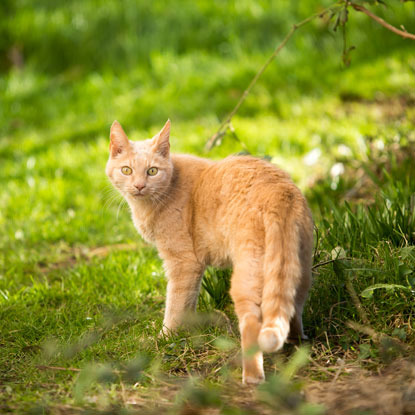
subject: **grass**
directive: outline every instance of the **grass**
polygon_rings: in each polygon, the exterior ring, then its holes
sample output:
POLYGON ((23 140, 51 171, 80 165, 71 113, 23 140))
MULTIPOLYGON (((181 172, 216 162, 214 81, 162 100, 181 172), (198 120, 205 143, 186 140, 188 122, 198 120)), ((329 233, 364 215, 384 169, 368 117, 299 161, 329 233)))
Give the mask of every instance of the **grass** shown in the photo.
MULTIPOLYGON (((415 228, 414 218, 415 62, 410 44, 356 14, 350 15, 349 42, 356 45, 350 68, 341 67, 341 40, 317 21, 298 32, 276 62, 268 69, 233 121, 238 140, 229 136, 207 156, 202 147, 289 26, 317 10, 320 4, 312 0, 297 6, 289 2, 184 2, 179 9, 167 2, 124 2, 122 8, 117 1, 49 2, 36 3, 4 1, 0 7, 12 17, 2 20, 0 94, 0 411, 47 413, 140 411, 194 413, 210 406, 223 413, 259 413, 282 410, 291 414, 322 413, 322 408, 301 395, 310 381, 339 383, 353 369, 379 371, 396 358, 407 357, 414 346, 415 228), (270 382, 257 392, 240 388, 239 343, 237 325, 228 294, 229 271, 208 270, 199 302, 200 316, 189 318, 189 326, 172 339, 160 337, 166 281, 156 251, 138 238, 124 204, 111 189, 103 173, 108 151, 108 128, 115 117, 135 140, 153 135, 169 116, 173 122, 173 150, 218 158, 246 149, 254 155, 266 156, 289 171, 308 197, 316 223, 314 283, 304 314, 305 329, 311 339, 309 352, 288 346, 281 354, 266 357, 265 366, 270 382), (23 63, 6 59, 12 46, 23 63)), ((375 11, 397 26, 402 23, 412 33, 414 7, 407 3, 375 11)))

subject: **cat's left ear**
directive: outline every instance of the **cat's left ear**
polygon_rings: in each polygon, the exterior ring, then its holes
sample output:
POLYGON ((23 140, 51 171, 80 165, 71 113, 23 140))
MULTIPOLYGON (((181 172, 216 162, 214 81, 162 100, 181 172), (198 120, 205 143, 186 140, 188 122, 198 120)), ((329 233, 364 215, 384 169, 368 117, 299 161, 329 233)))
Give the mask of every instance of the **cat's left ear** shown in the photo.
POLYGON ((164 157, 168 157, 170 149, 169 136, 170 138, 170 124, 171 126, 170 120, 167 120, 167 121, 162 129, 157 135, 153 137, 152 142, 153 140, 153 149, 164 157))

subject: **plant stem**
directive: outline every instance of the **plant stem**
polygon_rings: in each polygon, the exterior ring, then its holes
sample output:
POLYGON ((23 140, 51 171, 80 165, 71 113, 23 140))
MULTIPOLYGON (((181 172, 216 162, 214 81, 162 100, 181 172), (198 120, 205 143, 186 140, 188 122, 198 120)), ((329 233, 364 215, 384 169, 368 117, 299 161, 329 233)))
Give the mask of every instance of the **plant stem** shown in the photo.
MULTIPOLYGON (((322 17, 336 7, 340 7, 338 2, 323 10, 323 11, 310 16, 302 21, 293 25, 288 33, 263 65, 255 75, 248 86, 245 90, 235 106, 222 123, 217 131, 207 142, 204 150, 209 151, 217 144, 218 144, 229 128, 231 120, 247 97, 253 87, 264 72, 274 59, 284 47, 295 32, 298 29, 318 17, 322 17)), ((352 6, 357 11, 362 12, 389 30, 402 37, 415 40, 415 35, 405 31, 398 29, 391 25, 362 6, 348 1, 345 4, 352 6)))
POLYGON ((329 7, 318 13, 312 15, 300 22, 293 25, 288 33, 263 65, 256 74, 248 86, 244 91, 242 95, 233 109, 222 123, 217 131, 208 141, 205 146, 206 151, 211 150, 219 141, 223 136, 229 127, 231 120, 247 97, 253 87, 264 72, 274 59, 284 47, 295 32, 295 31, 308 23, 318 17, 322 17, 330 11, 334 7, 339 5, 337 3, 329 7))
POLYGON ((415 40, 415 35, 411 33, 398 29, 385 21, 381 18, 378 16, 374 14, 363 6, 350 2, 349 4, 357 11, 365 13, 368 16, 372 19, 389 30, 402 37, 407 38, 414 40, 415 40))

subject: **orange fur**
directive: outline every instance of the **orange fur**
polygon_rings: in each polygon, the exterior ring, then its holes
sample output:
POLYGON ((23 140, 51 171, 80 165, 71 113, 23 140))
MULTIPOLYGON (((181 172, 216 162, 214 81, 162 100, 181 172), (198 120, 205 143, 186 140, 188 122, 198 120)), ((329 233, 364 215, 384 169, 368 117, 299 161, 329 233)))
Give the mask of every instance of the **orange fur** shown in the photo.
POLYGON ((116 121, 111 128, 110 157, 105 170, 111 181, 126 199, 130 207, 134 224, 140 234, 147 240, 155 244, 163 261, 168 281, 164 328, 167 334, 183 322, 186 311, 195 309, 203 271, 209 265, 220 267, 232 266, 231 294, 239 321, 243 356, 243 383, 258 383, 264 379, 262 351, 271 352, 280 349, 288 338, 304 337, 301 318, 303 306, 311 283, 312 223, 311 214, 304 198, 287 174, 268 162, 247 156, 233 156, 217 162, 186 155, 170 155, 169 142, 170 122, 168 121, 158 135, 146 141, 130 142, 121 127, 116 121), (125 175, 120 171, 123 166, 132 168, 132 175, 125 175), (157 167, 157 175, 148 176, 149 167, 157 167))

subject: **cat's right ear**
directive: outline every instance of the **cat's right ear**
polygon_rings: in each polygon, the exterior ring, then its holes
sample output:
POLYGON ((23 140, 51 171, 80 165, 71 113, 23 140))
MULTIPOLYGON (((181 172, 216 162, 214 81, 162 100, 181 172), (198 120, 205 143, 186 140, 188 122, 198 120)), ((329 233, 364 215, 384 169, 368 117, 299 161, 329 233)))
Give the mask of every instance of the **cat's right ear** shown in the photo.
POLYGON ((114 121, 111 127, 110 132, 110 153, 112 157, 115 157, 126 151, 130 144, 128 138, 118 121, 114 121))

